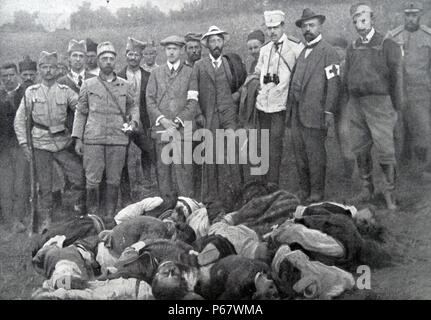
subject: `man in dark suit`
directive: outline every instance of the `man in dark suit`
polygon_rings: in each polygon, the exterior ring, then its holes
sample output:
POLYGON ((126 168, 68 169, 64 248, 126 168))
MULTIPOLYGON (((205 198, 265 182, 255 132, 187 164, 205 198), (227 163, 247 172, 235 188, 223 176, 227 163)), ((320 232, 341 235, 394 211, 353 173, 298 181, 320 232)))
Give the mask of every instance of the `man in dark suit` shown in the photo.
MULTIPOLYGON (((149 135, 150 123, 146 105, 146 91, 148 80, 150 76, 150 72, 144 70, 140 65, 143 55, 142 53, 148 44, 130 37, 129 36, 126 47, 126 55, 127 65, 117 75, 131 82, 135 93, 135 103, 139 106, 141 123, 139 127, 139 131, 131 135, 131 139, 141 151, 141 163, 144 179, 144 193, 148 194, 151 190, 152 183, 151 178, 151 168, 154 158, 153 144, 149 135)), ((128 201, 132 198, 137 201, 139 195, 132 195, 128 171, 126 166, 123 171, 121 188, 123 200, 128 201)))
POLYGON ((326 165, 326 158, 325 141, 328 127, 333 120, 333 113, 336 106, 340 86, 339 71, 339 58, 336 51, 322 36, 320 32, 321 26, 325 20, 325 16, 316 14, 308 8, 303 11, 302 18, 296 21, 296 25, 301 28, 307 44, 297 60, 291 86, 289 103, 290 119, 295 158, 299 176, 300 193, 298 197, 309 202, 316 202, 322 200, 324 196, 326 165))
MULTIPOLYGON (((225 43, 229 39, 229 34, 215 26, 211 26, 208 31, 203 37, 201 42, 209 51, 209 55, 196 62, 193 71, 190 82, 188 98, 189 103, 193 103, 197 105, 198 113, 196 119, 198 126, 202 126, 210 131, 215 138, 217 128, 229 131, 236 130, 238 126, 237 111, 237 107, 235 104, 231 87, 233 76, 227 58, 223 55, 223 51, 225 43)), ((226 212, 230 212, 229 210, 235 196, 235 192, 239 190, 241 182, 239 167, 233 164, 219 164, 214 161, 211 163, 205 162, 202 168, 201 197, 201 201, 206 204, 211 203, 222 203, 226 212)), ((217 151, 214 145, 213 155, 217 155, 217 151)), ((227 152, 226 147, 223 157, 226 158, 227 152)))
POLYGON ((25 226, 23 224, 28 203, 29 190, 28 185, 28 166, 24 154, 21 149, 16 138, 13 125, 16 112, 21 101, 25 91, 25 87, 18 82, 18 69, 14 63, 6 63, 0 67, 0 77, 4 88, 0 89, 0 178, 0 219, 2 218, 17 231, 25 231, 25 226))

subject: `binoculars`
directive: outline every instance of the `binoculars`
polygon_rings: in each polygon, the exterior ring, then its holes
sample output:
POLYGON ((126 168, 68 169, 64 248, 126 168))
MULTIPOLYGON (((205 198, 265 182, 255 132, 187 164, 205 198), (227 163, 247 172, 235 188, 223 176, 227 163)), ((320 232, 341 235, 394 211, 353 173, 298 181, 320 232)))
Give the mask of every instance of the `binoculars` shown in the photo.
POLYGON ((264 77, 263 81, 265 85, 266 84, 270 83, 272 82, 276 84, 277 85, 279 84, 280 80, 278 75, 277 74, 273 74, 272 77, 268 72, 264 77))

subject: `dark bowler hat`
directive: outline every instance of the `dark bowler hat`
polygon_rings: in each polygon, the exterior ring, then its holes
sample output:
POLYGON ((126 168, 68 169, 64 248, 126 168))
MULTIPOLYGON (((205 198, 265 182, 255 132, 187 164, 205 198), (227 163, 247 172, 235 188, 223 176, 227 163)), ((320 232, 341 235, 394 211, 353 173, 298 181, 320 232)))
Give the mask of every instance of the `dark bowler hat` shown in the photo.
POLYGON ((327 18, 323 15, 320 15, 313 12, 310 8, 307 8, 303 10, 303 12, 302 17, 298 20, 295 23, 297 27, 301 28, 303 22, 314 18, 318 18, 320 21, 320 23, 323 23, 326 19, 327 18))

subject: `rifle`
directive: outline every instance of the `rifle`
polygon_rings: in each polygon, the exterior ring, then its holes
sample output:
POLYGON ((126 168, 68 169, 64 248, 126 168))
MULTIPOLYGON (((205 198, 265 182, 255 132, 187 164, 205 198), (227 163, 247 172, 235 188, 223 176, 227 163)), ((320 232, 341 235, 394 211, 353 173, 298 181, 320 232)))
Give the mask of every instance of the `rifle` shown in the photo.
POLYGON ((26 123, 26 134, 27 144, 30 151, 30 157, 29 161, 30 169, 30 186, 31 188, 29 200, 30 204, 30 237, 33 233, 37 233, 36 227, 38 223, 37 218, 38 192, 38 184, 36 176, 36 166, 35 162, 34 149, 32 135, 32 119, 33 103, 33 99, 31 102, 30 110, 28 109, 27 104, 27 98, 24 94, 25 119, 26 123))

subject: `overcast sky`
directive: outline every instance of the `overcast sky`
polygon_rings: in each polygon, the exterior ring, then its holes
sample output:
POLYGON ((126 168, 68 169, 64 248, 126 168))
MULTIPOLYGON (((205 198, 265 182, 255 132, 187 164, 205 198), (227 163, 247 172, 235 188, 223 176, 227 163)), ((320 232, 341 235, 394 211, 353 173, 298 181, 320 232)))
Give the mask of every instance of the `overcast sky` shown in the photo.
MULTIPOLYGON (((43 17, 44 16, 49 13, 57 13, 63 16, 69 15, 73 12, 76 11, 80 4, 86 0, 0 0, 0 25, 6 22, 9 22, 13 20, 13 11, 26 10, 30 12, 39 11, 43 17)), ((124 7, 128 7, 133 4, 138 6, 143 5, 148 1, 146 0, 91 0, 92 8, 94 9, 101 6, 104 6, 114 12, 119 8, 124 7)), ((167 12, 171 9, 177 9, 181 8, 183 3, 188 2, 188 0, 150 0, 150 2, 159 7, 162 11, 167 12)))

